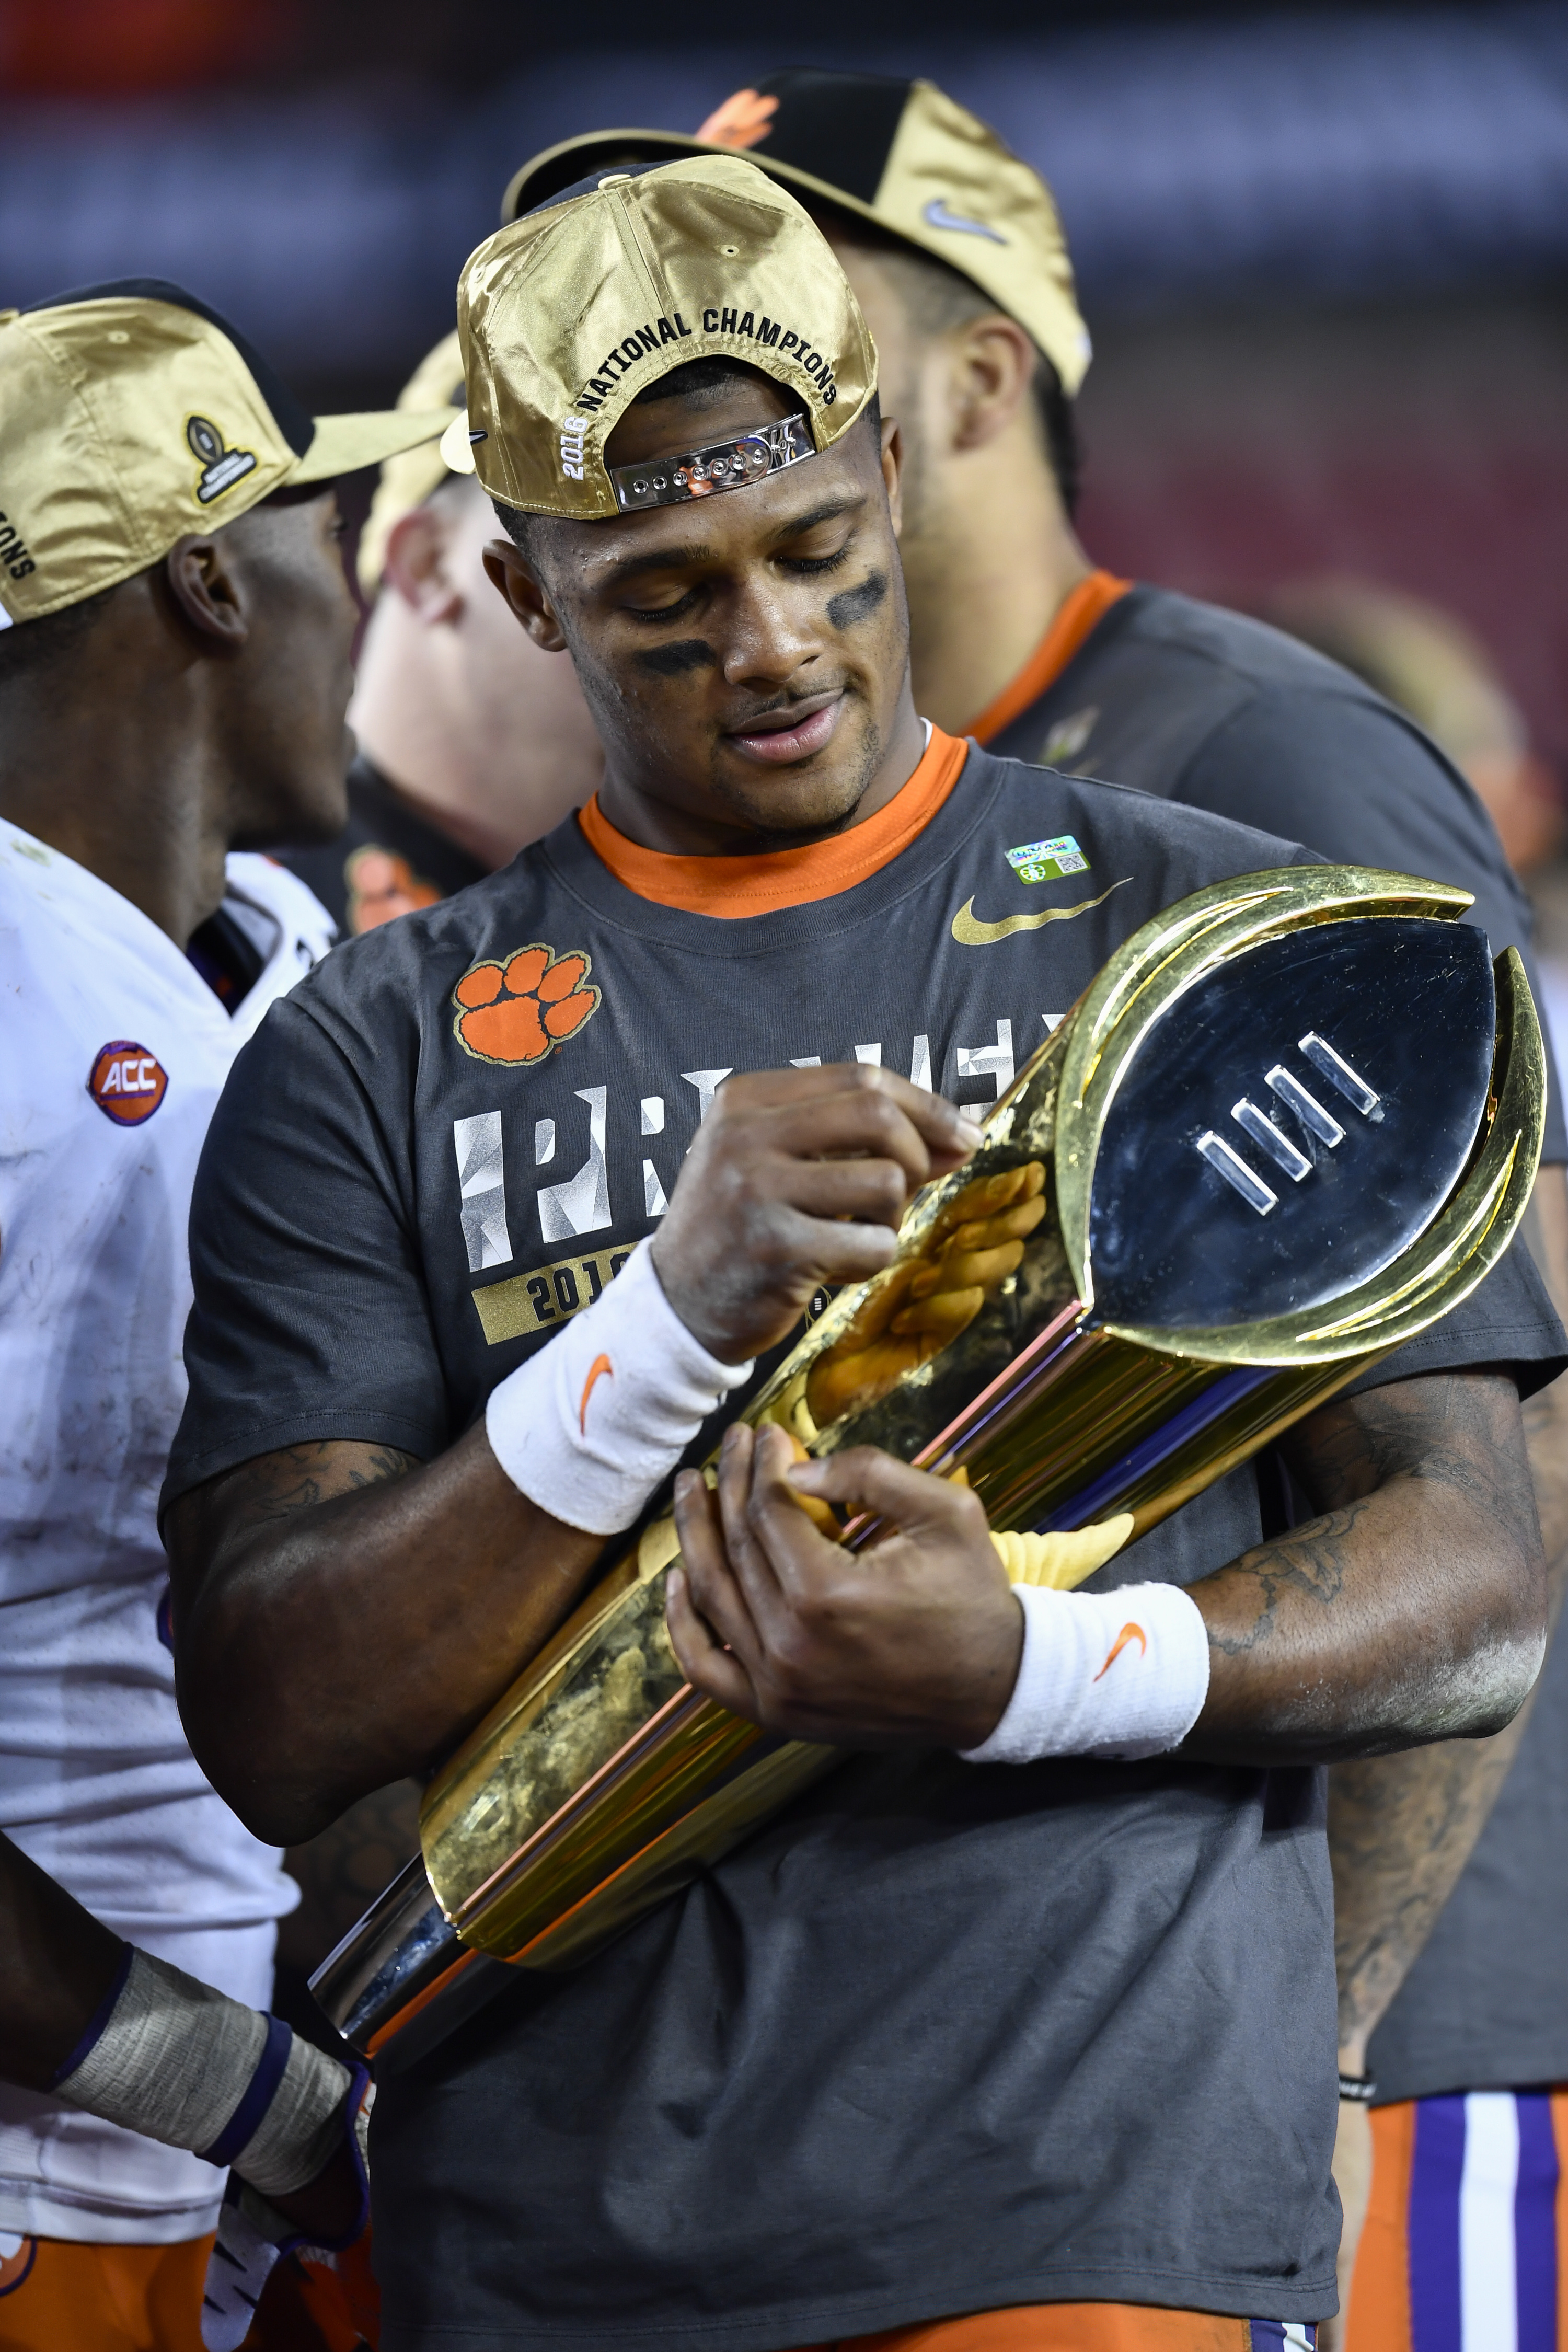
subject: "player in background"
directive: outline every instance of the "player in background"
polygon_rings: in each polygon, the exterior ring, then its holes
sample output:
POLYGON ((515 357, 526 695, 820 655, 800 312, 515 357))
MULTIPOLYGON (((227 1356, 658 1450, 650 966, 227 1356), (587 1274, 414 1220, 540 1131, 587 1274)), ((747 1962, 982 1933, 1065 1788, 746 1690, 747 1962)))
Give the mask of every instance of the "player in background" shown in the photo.
POLYGON ((1310 573, 1280 582, 1255 600, 1257 614, 1347 667, 1411 718, 1469 782, 1491 816, 1511 870, 1527 877, 1558 853, 1568 824, 1558 777, 1531 741, 1529 722, 1488 647, 1453 611, 1363 576, 1310 573))
MULTIPOLYGON (((587 173, 710 149, 742 152, 800 196, 832 242, 877 339, 884 413, 899 422, 906 459, 900 552, 908 585, 916 707, 996 752, 1127 784, 1305 843, 1329 858, 1430 875, 1471 891, 1493 950, 1519 946, 1545 1024, 1527 903, 1477 793, 1426 734, 1351 672, 1258 621, 1096 568, 1072 526, 1079 464, 1071 408, 1090 355, 1051 193, 984 124, 927 81, 811 70, 773 73, 726 101, 692 138, 646 131, 593 132, 534 157, 508 189, 503 219, 587 173)), ((1560 2159, 1541 2090, 1520 2110, 1509 2086, 1568 2084, 1568 2015, 1557 1961, 1568 1935, 1568 1655, 1545 1675, 1532 1715, 1502 1741, 1438 1745, 1345 1769, 1335 1782, 1332 1842, 1342 1937, 1342 2186, 1346 2211, 1341 2275, 1347 2276, 1370 2168, 1368 2042, 1466 1864, 1519 1744, 1524 1753, 1491 1858, 1422 1973, 1419 2021, 1382 2045, 1399 2092, 1501 2094, 1500 2163, 1471 2167, 1470 2204, 1496 2223, 1468 2236, 1478 2305, 1511 2296, 1515 2177, 1530 2185, 1532 2213, 1563 2213, 1563 2230, 1534 2228, 1531 2263, 1568 2269, 1568 2196, 1552 2202, 1560 2159)), ((1568 1578, 1568 1381, 1528 1401, 1525 1427, 1556 1608, 1568 1578)), ((1568 1134, 1553 1082, 1543 1157, 1524 1231, 1560 1313, 1568 1311, 1568 1134)), ((1427 2164, 1395 2166, 1447 2250, 1427 2275, 1455 2283, 1464 2130, 1436 2120, 1427 2164)), ((1405 2190, 1394 2187, 1388 2289, 1406 2307, 1405 2190)))
MULTIPOLYGON (((503 872, 334 956, 266 1023, 219 1106, 194 1200, 190 1395, 165 1487, 187 1723, 205 1759, 260 1831, 305 1834, 366 1789, 429 1766, 485 1710, 753 1364, 785 1340, 816 1289, 888 1263, 901 1202, 978 1140, 955 1105, 986 1104, 1121 940, 1190 889, 1313 854, 1168 801, 992 757, 916 716, 896 541, 897 429, 878 426, 871 341, 830 251, 787 194, 734 156, 605 176, 480 248, 460 289, 469 413, 447 446, 472 457, 507 529, 486 560, 536 644, 571 654, 607 749, 600 793, 503 872), (1031 822, 1062 846, 1054 875, 1013 863, 1031 822)), ((865 1751, 577 1970, 518 1978, 474 2025, 383 2077, 372 2129, 383 2287, 397 2349, 816 2345, 896 2327, 903 2346, 1231 2352, 1308 2336, 1333 2302, 1333 1978, 1320 1759, 1505 1720, 1531 1681, 1542 1638, 1539 1545, 1516 1399, 1561 1366, 1563 1336, 1524 1253, 1512 1253, 1464 1307, 1292 1433, 1291 1465, 1320 1517, 1283 1543, 1264 1539, 1253 1470, 1216 1483, 1075 1595, 1033 1651, 972 1498, 868 1449, 799 1474, 840 1502, 872 1500, 904 1533, 864 1576, 788 1502, 775 1440, 734 1433, 721 1470, 728 1538, 748 1500, 784 1595, 761 1648, 735 1614, 700 1479, 679 1492, 689 1582, 671 1588, 669 1628, 687 1675, 778 1729, 865 1751), (1068 1670, 1074 1626, 1089 1725, 1040 1694, 1028 1663, 1068 1670)), ((1002 1279, 1019 1205, 993 1204, 948 1281, 1002 1279)), ((950 1319, 940 1276, 915 1313, 950 1319)))
MULTIPOLYGON (((1333 1778, 1331 1813, 1346 2006, 1363 2042, 1376 2097, 1349 2120, 1341 2194, 1367 2198, 1367 2222, 1341 2259, 1342 2315, 1325 2334, 1329 2352, 1406 2352, 1429 2341, 1485 2341, 1510 2325, 1518 2352, 1555 2344, 1559 2274, 1565 2266, 1554 2219, 1568 2135, 1568 2055, 1561 1958, 1568 1924, 1562 1859, 1568 1856, 1568 1645, 1556 1641, 1531 1697, 1507 1730, 1474 1747, 1342 1769, 1333 1778), (1441 1822, 1426 1901, 1410 1906, 1409 1864, 1441 1822)), ((1516 867, 1549 855, 1563 818, 1524 721, 1486 651, 1452 615, 1371 583, 1330 578, 1286 583, 1268 600, 1268 615, 1355 670, 1422 724, 1488 801, 1516 867)), ((1554 1465, 1558 1490, 1542 1497, 1542 1522, 1562 1517, 1568 1456, 1534 1451, 1536 1476, 1554 1465)), ((1565 1580, 1557 1576, 1551 1604, 1560 1613, 1565 1580)), ((1557 973, 1545 964, 1549 997, 1557 973)))
MULTIPOLYGON (((602 773, 602 751, 570 666, 542 655, 512 625, 483 573, 482 547, 494 530, 493 511, 471 477, 451 473, 435 442, 395 455, 384 462, 357 554, 360 587, 372 610, 361 647, 349 719, 359 747, 348 775, 349 825, 331 844, 285 852, 285 862, 310 886, 347 937, 437 899, 497 869, 590 797, 602 773)), ((454 331, 426 357, 400 395, 399 408, 419 413, 462 400, 461 364, 454 331)))
POLYGON ((378 2300, 369 2265, 368 2188, 363 2149, 372 2092, 366 2068, 343 2064, 268 2017, 139 1949, 97 1920, 3 1833, 0 1837, 0 2080, 231 2172, 204 2287, 193 2296, 193 2264, 172 2248, 148 2281, 139 2248, 69 2248, 19 2231, 0 2236, 0 2345, 119 2347, 132 2342, 142 2352, 237 2352, 260 2321, 262 2352, 350 2352, 378 2336, 378 2300))
MULTIPOLYGON (((331 943, 331 924, 301 883, 258 852, 273 841, 330 835, 342 824, 354 608, 342 571, 333 478, 439 431, 449 412, 312 419, 245 341, 195 297, 159 280, 82 288, 0 322, 0 1830, 77 1904, 53 1912, 50 1970, 79 1931, 77 2010, 128 1941, 142 1952, 153 2026, 192 2060, 199 2123, 225 2103, 265 2111, 267 2084, 184 2024, 162 1968, 243 2004, 245 2042, 269 1998, 276 1918, 294 1899, 276 1850, 254 1838, 212 1790, 188 1749, 175 1708, 166 1566, 156 1530, 155 1497, 185 1388, 179 1350, 190 1297, 186 1234, 190 1186, 209 1118, 240 1043, 331 943)), ((0 2336, 28 2352, 184 2352, 199 2344, 203 2281, 224 2179, 163 2114, 156 2140, 124 2127, 140 2095, 123 2015, 90 2019, 89 2041, 67 2072, 80 2093, 110 2062, 124 2096, 61 2097, 39 2046, 19 2088, 0 2087, 0 2336)))

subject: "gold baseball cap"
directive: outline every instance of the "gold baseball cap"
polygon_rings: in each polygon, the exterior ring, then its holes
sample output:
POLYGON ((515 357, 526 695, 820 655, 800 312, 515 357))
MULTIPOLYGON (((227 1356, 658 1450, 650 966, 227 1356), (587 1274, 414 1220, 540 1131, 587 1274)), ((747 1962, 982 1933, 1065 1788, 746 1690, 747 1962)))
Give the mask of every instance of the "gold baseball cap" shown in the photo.
POLYGON ((199 299, 166 280, 128 279, 79 289, 22 311, 0 312, 0 628, 42 616, 80 602, 153 565, 185 534, 224 526, 284 487, 321 483, 439 436, 453 414, 450 407, 312 418, 247 340, 199 299))
POLYGON ((1055 201, 1046 182, 981 121, 928 80, 812 69, 779 72, 733 94, 690 137, 646 128, 593 132, 559 143, 533 157, 512 179, 502 203, 502 222, 517 218, 584 173, 660 156, 744 152, 771 177, 870 222, 965 275, 1026 331, 1051 362, 1068 396, 1078 392, 1092 354, 1089 337, 1078 307, 1072 269, 1055 201))
MULTIPOLYGON (((429 439, 384 459, 360 541, 355 562, 361 590, 369 602, 380 590, 391 533, 402 518, 424 503, 453 473, 437 440, 429 439)), ((455 328, 425 357, 398 396, 397 411, 421 415, 446 405, 447 419, 464 401, 463 370, 458 333, 455 328)))
POLYGON ((490 496, 522 510, 589 520, 746 483, 832 446, 855 425, 876 389, 876 347, 831 247, 795 198, 739 155, 719 153, 589 179, 500 230, 469 257, 458 284, 458 331, 468 407, 441 444, 449 466, 474 470, 490 496), (799 415, 735 445, 694 453, 657 478, 635 467, 607 471, 604 446, 633 398, 665 374, 695 359, 720 355, 750 362, 799 398, 799 415))

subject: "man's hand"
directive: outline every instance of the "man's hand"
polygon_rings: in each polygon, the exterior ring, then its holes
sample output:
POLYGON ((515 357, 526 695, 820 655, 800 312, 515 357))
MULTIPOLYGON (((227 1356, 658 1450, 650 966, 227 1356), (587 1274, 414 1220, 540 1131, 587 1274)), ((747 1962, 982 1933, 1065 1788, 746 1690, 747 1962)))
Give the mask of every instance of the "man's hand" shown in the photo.
POLYGON ((714 1494, 694 1472, 677 1480, 676 1517, 685 1566, 670 1575, 667 1612, 673 1647, 690 1683, 736 1713, 791 1737, 861 1748, 922 1744, 971 1748, 990 1735, 1010 1698, 1022 1653, 1023 1622, 974 1496, 870 1448, 855 1448, 819 1463, 795 1464, 791 1442, 780 1429, 735 1426, 726 1433, 714 1494), (797 1494, 882 1517, 890 1531, 858 1555, 824 1538, 801 1507, 797 1494))
MULTIPOLYGON (((1207 1699, 1185 1751, 1228 1763, 1318 1762, 1493 1730, 1518 1707, 1540 1664, 1544 1615, 1540 1548, 1514 1383, 1500 1374, 1455 1373, 1404 1381, 1320 1410, 1289 1435, 1292 1472, 1325 1516, 1279 1543, 1260 1547, 1187 1588, 1207 1625, 1212 1664, 1207 1699)), ((862 1748, 906 1743, 978 1747, 1000 1719, 1016 1678, 1023 1630, 973 1496, 867 1447, 796 1466, 783 1432, 733 1429, 726 1439, 715 1497, 694 1473, 679 1482, 676 1517, 686 1568, 670 1578, 668 1622, 678 1658, 691 1683, 732 1710, 787 1735, 862 1748), (810 1527, 796 1497, 806 1495, 879 1516, 898 1531, 852 1558, 810 1527)))
MULTIPOLYGON (((488 1709, 569 1611, 605 1550, 602 1538, 566 1526, 525 1497, 501 1469, 481 1423, 428 1464, 368 1443, 329 1436, 256 1457, 184 1496, 167 1515, 181 1707, 192 1744, 214 1784, 257 1834, 285 1844, 311 1837, 366 1791, 429 1769, 488 1709)), ((911 1192, 966 1159, 980 1131, 945 1101, 876 1067, 858 1066, 736 1076, 723 1086, 687 1160, 653 1249, 668 1303, 720 1362, 735 1364, 785 1336, 816 1287, 869 1275, 893 1256, 896 1228, 911 1192)))
POLYGON ((962 1164, 981 1140, 981 1129, 946 1101, 878 1066, 856 1064, 732 1076, 721 1087, 685 1161, 653 1246, 654 1262, 668 1302, 697 1339, 722 1364, 754 1358, 786 1336, 817 1288, 866 1279, 891 1262, 903 1208, 920 1186, 962 1164))

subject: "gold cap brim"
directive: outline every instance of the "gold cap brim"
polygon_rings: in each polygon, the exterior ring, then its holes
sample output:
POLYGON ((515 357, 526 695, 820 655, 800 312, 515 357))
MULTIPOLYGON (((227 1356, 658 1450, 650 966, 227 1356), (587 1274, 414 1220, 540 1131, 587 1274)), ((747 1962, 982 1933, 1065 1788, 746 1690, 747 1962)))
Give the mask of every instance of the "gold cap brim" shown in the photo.
POLYGON ((439 447, 439 454, 446 467, 452 473, 471 476, 477 471, 473 447, 470 441, 468 410, 464 408, 456 412, 442 433, 439 447))
POLYGON ((290 485, 328 480, 379 463, 395 455, 441 436, 458 412, 448 408, 420 412, 393 411, 340 415, 315 418, 316 430, 308 451, 288 478, 290 485))

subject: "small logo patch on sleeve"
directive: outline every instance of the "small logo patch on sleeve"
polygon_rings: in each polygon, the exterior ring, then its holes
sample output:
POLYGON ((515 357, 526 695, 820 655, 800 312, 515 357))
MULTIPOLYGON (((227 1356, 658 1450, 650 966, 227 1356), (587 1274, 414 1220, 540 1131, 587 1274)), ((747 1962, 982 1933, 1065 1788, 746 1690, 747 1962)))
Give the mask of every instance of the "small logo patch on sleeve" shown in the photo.
POLYGON ((1089 863, 1074 836, 1070 835, 1007 849, 1005 856, 1022 883, 1032 884, 1089 870, 1089 863))
POLYGON ((103 1045, 95 1058, 88 1079, 88 1089, 100 1110, 119 1126, 136 1126, 150 1118, 163 1102, 168 1087, 167 1072, 142 1044, 121 1039, 103 1045))
POLYGON ((464 1052, 481 1061, 523 1066, 542 1062, 584 1026, 602 1003, 602 991, 588 979, 593 965, 587 952, 572 951, 557 956, 550 947, 536 941, 500 958, 482 960, 469 968, 453 991, 454 1033, 464 1052))

